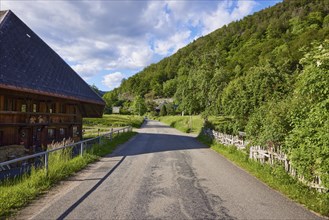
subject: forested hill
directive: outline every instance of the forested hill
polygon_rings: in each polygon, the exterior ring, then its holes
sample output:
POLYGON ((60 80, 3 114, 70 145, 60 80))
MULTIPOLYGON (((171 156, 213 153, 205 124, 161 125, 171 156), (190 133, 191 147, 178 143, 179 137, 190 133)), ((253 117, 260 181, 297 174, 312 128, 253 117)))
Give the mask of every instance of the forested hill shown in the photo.
MULTIPOLYGON (((164 97, 174 97, 182 110, 195 114, 207 111, 212 114, 231 114, 233 106, 227 103, 231 98, 233 87, 236 91, 245 84, 239 82, 247 82, 251 88, 261 87, 252 99, 258 99, 253 101, 256 106, 276 96, 281 98, 291 92, 296 76, 303 68, 300 61, 304 54, 311 50, 314 44, 323 42, 325 38, 329 36, 329 5, 328 0, 288 0, 247 17, 240 21, 231 23, 206 36, 202 37, 180 50, 175 54, 155 64, 151 65, 132 77, 124 81, 120 87, 107 95, 108 103, 114 102, 116 98, 123 99, 140 95, 147 98, 164 97), (263 83, 273 83, 276 81, 275 86, 267 86, 263 83), (259 80, 252 79, 255 77, 259 78, 259 80), (118 93, 122 95, 117 97, 118 93)), ((247 117, 253 109, 245 109, 247 117)))
POLYGON ((130 107, 142 106, 143 96, 146 100, 156 97, 173 97, 179 110, 189 114, 197 114, 221 116, 222 121, 215 125, 217 130, 227 133, 236 133, 240 131, 245 131, 249 140, 254 144, 260 144, 264 146, 280 146, 285 150, 297 171, 308 179, 314 178, 315 173, 321 177, 323 184, 329 187, 329 32, 329 0, 288 0, 223 27, 179 50, 176 54, 146 68, 141 72, 124 81, 120 88, 104 95, 108 105, 117 104, 128 106, 133 97, 137 97, 130 107))

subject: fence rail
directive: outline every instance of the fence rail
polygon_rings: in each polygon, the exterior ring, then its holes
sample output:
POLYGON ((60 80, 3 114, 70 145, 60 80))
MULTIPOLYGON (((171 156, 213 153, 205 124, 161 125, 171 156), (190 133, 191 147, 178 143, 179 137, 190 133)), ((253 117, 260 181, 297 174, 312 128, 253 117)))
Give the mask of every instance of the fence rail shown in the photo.
POLYGON ((204 129, 203 132, 205 134, 218 142, 219 142, 225 145, 232 145, 236 146, 239 150, 245 149, 245 148, 248 143, 248 141, 245 141, 244 138, 244 134, 242 135, 237 135, 237 136, 225 134, 211 129, 204 129))
POLYGON ((280 148, 275 149, 267 148, 260 146, 250 146, 249 158, 259 161, 261 163, 267 163, 271 165, 278 163, 284 166, 286 172, 290 175, 297 178, 300 181, 312 188, 316 189, 320 192, 324 192, 328 191, 328 189, 322 186, 321 179, 319 176, 314 176, 313 180, 311 181, 307 181, 302 175, 298 174, 296 170, 292 165, 286 154, 282 152, 280 148))
MULTIPOLYGON (((305 178, 297 173, 296 169, 294 169, 291 163, 286 154, 283 153, 280 148, 268 148, 260 146, 250 146, 249 158, 257 161, 261 163, 267 163, 271 165, 278 163, 283 165, 286 172, 292 176, 298 178, 302 182, 310 187, 315 189, 321 192, 326 192, 329 190, 322 186, 320 176, 314 176, 313 181, 310 182, 305 180, 305 178)), ((203 133, 208 136, 220 143, 226 145, 226 146, 233 145, 237 147, 237 149, 241 150, 245 149, 248 144, 248 141, 245 141, 243 136, 235 136, 222 133, 216 131, 211 129, 203 129, 203 133)))
POLYGON ((27 165, 25 162, 31 159, 34 159, 43 158, 44 162, 43 166, 46 171, 48 171, 48 158, 50 153, 68 148, 75 148, 79 149, 79 153, 75 156, 80 155, 82 156, 85 150, 90 146, 96 143, 100 143, 103 138, 107 138, 111 140, 112 142, 113 135, 117 133, 118 134, 121 132, 127 132, 132 131, 132 126, 127 126, 129 127, 126 127, 114 130, 113 131, 113 127, 110 132, 99 135, 98 137, 92 138, 74 143, 68 145, 62 146, 42 152, 31 155, 26 156, 10 160, 3 162, 0 163, 0 174, 2 170, 3 171, 10 171, 11 169, 11 165, 14 164, 20 163, 23 165, 21 166, 27 165))

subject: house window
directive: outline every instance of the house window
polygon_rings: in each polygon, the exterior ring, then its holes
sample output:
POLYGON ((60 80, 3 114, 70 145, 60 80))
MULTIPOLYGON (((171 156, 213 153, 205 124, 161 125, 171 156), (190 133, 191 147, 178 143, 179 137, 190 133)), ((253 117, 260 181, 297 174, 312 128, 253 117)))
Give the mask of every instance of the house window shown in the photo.
POLYGON ((47 112, 47 104, 45 102, 41 102, 39 106, 39 112, 47 112))
POLYGON ((56 105, 55 104, 51 104, 49 109, 49 113, 55 113, 56 111, 56 105))
POLYGON ((14 100, 11 98, 9 98, 5 97, 5 110, 8 111, 16 111, 15 106, 16 108, 14 100))
POLYGON ((48 131, 48 137, 49 139, 54 138, 55 138, 55 129, 51 128, 49 128, 48 131))
POLYGON ((27 110, 27 105, 26 104, 22 104, 21 107, 21 112, 26 112, 27 110))
POLYGON ((32 111, 34 112, 37 112, 37 104, 33 104, 32 109, 33 107, 32 111))
POLYGON ((59 129, 60 136, 65 136, 65 129, 64 128, 60 128, 60 131, 59 129))
POLYGON ((66 113, 66 105, 65 104, 61 104, 60 106, 61 110, 61 113, 66 113))
POLYGON ((79 135, 78 128, 77 126, 73 126, 73 137, 77 137, 79 135))

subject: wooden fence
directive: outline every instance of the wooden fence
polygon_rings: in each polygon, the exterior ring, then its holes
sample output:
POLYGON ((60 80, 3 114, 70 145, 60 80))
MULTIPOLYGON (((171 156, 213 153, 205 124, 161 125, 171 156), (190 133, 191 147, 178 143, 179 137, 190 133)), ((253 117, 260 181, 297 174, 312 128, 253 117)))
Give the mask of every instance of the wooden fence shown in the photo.
POLYGON ((208 136, 220 143, 221 143, 227 146, 233 145, 237 147, 240 150, 245 149, 245 148, 248 143, 248 142, 243 139, 245 139, 244 135, 245 137, 244 133, 241 132, 240 135, 235 136, 222 133, 216 131, 211 129, 203 129, 203 133, 208 136))
MULTIPOLYGON (((284 167, 286 172, 292 176, 297 178, 306 185, 319 191, 320 192, 328 192, 328 189, 322 186, 321 180, 319 176, 314 176, 313 181, 311 182, 307 181, 303 176, 297 173, 296 169, 294 169, 290 161, 285 153, 283 153, 280 147, 276 148, 269 148, 261 146, 251 146, 249 153, 249 158, 257 161, 261 163, 267 163, 271 165, 280 164, 284 167)), ((221 133, 211 129, 203 129, 203 133, 208 136, 220 143, 225 145, 230 146, 234 145, 237 149, 241 150, 245 149, 248 144, 248 141, 244 140, 245 136, 245 133, 241 132, 237 136, 221 133)))

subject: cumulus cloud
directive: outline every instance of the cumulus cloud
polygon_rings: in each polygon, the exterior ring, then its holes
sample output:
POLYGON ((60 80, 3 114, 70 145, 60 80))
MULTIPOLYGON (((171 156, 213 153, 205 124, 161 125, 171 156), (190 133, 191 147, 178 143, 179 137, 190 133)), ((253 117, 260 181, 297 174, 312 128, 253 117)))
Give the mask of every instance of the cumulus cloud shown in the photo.
POLYGON ((124 75, 120 72, 113 72, 115 73, 108 74, 103 77, 102 84, 106 86, 110 89, 112 89, 116 88, 120 86, 121 82, 124 78, 124 75))
POLYGON ((211 12, 210 14, 204 12, 202 15, 202 19, 201 19, 204 27, 203 30, 203 35, 207 34, 215 30, 224 25, 242 18, 247 15, 251 13, 256 3, 255 1, 235 1, 233 2, 228 0, 226 1, 220 1, 217 6, 216 10, 211 12))
POLYGON ((150 46, 143 42, 126 42, 128 43, 124 44, 118 46, 119 58, 113 64, 108 67, 111 68, 118 68, 118 67, 128 69, 140 68, 144 67, 150 63, 152 59, 153 55, 153 53, 151 49, 150 50, 150 46))
POLYGON ((232 13, 232 18, 235 20, 241 19, 243 17, 251 13, 254 8, 257 4, 255 1, 238 1, 237 5, 234 9, 232 13))
POLYGON ((255 6, 255 1, 246 1, 242 0, 236 1, 225 0, 221 1, 197 1, 174 1, 170 0, 156 1, 149 0, 141 1, 104 1, 98 0, 62 1, 26 0, 22 1, 1 0, 1 9, 11 9, 19 17, 63 58, 85 79, 100 78, 96 75, 109 71, 117 73, 127 69, 138 71, 146 66, 162 57, 170 55, 196 38, 206 34, 230 22, 241 18, 251 13, 255 6))
POLYGON ((154 51, 158 54, 163 55, 167 55, 176 51, 180 48, 187 44, 189 42, 191 31, 184 31, 182 32, 173 34, 169 39, 165 40, 159 40, 155 42, 154 51))

